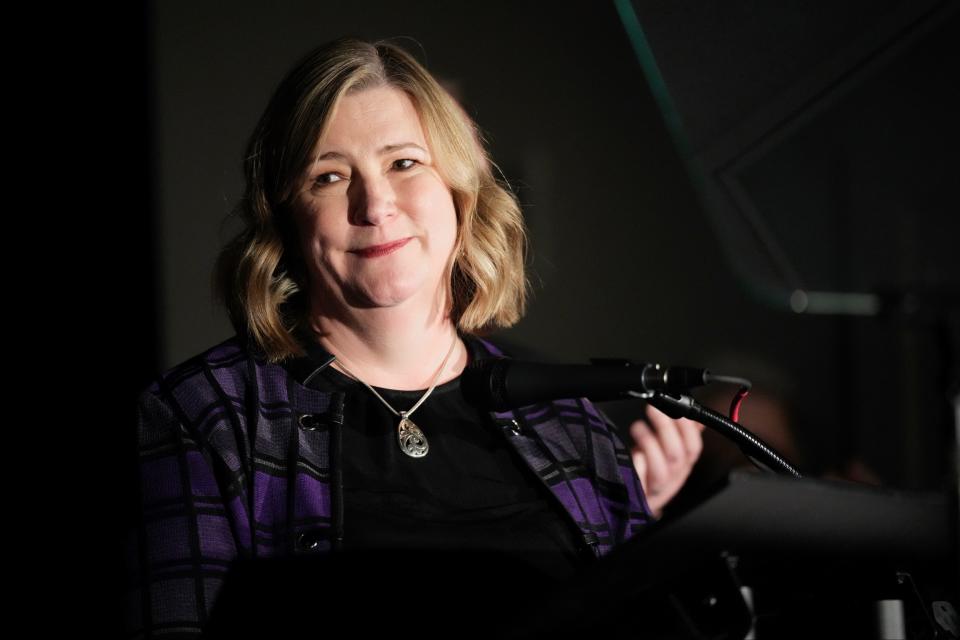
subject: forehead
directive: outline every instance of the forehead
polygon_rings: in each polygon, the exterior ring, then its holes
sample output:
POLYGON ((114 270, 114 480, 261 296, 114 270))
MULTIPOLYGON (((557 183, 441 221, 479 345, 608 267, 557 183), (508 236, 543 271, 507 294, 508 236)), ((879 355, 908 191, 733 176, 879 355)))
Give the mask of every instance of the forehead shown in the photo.
POLYGON ((315 157, 330 151, 359 153, 389 145, 411 142, 426 146, 425 134, 417 111, 410 97, 403 91, 394 87, 382 86, 346 94, 339 100, 315 149, 315 157))

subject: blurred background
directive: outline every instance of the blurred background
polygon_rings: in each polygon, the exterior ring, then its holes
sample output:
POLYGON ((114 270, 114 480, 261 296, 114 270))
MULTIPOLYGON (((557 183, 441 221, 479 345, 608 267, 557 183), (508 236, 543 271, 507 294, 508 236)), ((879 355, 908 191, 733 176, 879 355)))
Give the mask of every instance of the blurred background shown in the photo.
MULTIPOLYGON (((242 191, 241 160, 246 140, 282 73, 312 46, 345 35, 373 38, 396 37, 450 88, 481 127, 493 156, 521 199, 530 231, 533 298, 525 320, 494 337, 520 353, 568 363, 609 356, 704 367, 753 379, 756 393, 746 400, 742 421, 782 449, 803 471, 898 487, 932 489, 950 487, 955 450, 953 398, 958 394, 960 198, 958 194, 958 25, 954 2, 696 2, 353 2, 166 2, 147 2, 141 15, 142 49, 125 63, 140 70, 131 86, 139 91, 127 144, 140 189, 129 209, 131 242, 140 249, 123 274, 141 284, 124 294, 139 334, 124 354, 132 374, 121 382, 130 400, 159 372, 233 335, 225 313, 211 301, 210 276, 217 250, 237 228, 228 218, 242 191)), ((624 430, 643 408, 634 403, 614 403, 605 408, 624 430)), ((731 465, 736 454, 710 439, 711 461, 731 465)), ((702 392, 701 399, 724 409, 732 388, 702 392)), ((707 459, 697 473, 710 477, 707 459)))

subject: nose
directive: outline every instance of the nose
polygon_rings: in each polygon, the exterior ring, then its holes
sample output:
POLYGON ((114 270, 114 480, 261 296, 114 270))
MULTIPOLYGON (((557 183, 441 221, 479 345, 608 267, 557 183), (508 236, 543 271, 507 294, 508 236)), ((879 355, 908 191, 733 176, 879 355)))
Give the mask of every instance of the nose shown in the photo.
POLYGON ((356 224, 379 226, 390 220, 397 213, 396 196, 393 186, 387 178, 382 176, 365 176, 353 182, 358 192, 355 201, 353 216, 356 224))

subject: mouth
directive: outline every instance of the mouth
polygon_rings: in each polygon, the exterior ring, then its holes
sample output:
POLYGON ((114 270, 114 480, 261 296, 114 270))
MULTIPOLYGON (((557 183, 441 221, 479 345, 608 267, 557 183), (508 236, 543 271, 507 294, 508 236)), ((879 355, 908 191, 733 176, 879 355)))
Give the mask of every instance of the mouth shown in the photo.
POLYGON ((383 256, 393 252, 402 247, 410 241, 413 237, 409 237, 404 239, 379 245, 375 245, 358 249, 348 251, 362 258, 371 258, 383 256))

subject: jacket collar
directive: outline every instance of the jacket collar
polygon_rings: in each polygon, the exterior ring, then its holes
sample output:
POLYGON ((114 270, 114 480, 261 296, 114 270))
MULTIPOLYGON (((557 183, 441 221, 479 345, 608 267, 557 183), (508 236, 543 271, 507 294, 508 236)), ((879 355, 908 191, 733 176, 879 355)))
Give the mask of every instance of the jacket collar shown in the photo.
POLYGON ((292 332, 293 336, 304 351, 304 355, 285 360, 281 364, 294 378, 297 382, 306 387, 312 378, 313 378, 334 361, 336 357, 323 348, 306 330, 299 328, 292 332))

